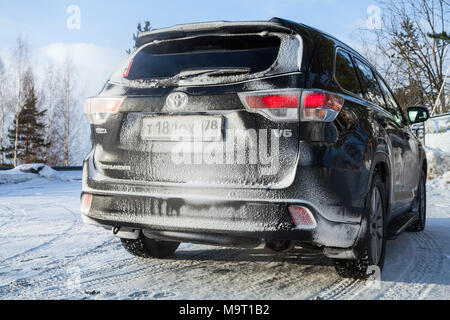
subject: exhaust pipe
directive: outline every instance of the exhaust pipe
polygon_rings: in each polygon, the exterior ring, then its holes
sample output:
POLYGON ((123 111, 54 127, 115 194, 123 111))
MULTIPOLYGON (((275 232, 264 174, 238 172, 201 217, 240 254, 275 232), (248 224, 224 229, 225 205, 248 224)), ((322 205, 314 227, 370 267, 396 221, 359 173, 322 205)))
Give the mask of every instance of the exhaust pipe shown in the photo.
POLYGON ((111 228, 111 231, 114 236, 124 239, 138 239, 139 236, 141 231, 140 229, 131 228, 125 227, 115 226, 111 228))
POLYGON ((271 253, 275 253, 288 252, 294 249, 295 245, 296 245, 296 241, 288 240, 267 240, 266 238, 264 248, 267 252, 271 253))

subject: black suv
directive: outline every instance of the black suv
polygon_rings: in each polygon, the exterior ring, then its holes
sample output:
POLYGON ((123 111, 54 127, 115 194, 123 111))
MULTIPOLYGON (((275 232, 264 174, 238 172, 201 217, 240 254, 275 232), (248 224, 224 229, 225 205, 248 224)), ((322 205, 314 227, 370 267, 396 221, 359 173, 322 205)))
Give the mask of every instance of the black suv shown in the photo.
POLYGON ((314 247, 333 259, 337 272, 343 276, 364 278, 369 266, 383 267, 387 239, 394 238, 403 230, 422 231, 425 225, 425 185, 427 165, 423 148, 409 128, 409 124, 426 121, 429 111, 420 107, 409 108, 407 118, 386 83, 369 62, 351 48, 333 37, 308 26, 273 17, 270 21, 248 22, 212 22, 182 25, 141 33, 136 42, 136 49, 107 82, 99 95, 86 101, 85 110, 91 124, 93 148, 84 162, 81 209, 84 222, 104 227, 120 238, 125 248, 135 256, 163 258, 173 254, 181 242, 237 246, 257 246, 263 243, 271 251, 288 251, 296 245, 314 247))

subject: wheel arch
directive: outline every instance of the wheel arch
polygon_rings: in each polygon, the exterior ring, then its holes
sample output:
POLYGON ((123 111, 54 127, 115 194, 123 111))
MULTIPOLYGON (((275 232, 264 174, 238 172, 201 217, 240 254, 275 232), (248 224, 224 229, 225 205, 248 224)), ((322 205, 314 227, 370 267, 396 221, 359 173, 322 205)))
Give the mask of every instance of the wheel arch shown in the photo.
POLYGON ((422 164, 422 168, 425 173, 425 177, 427 177, 427 172, 428 174, 427 169, 428 169, 427 158, 424 156, 422 164))
MULTIPOLYGON (((392 187, 393 183, 392 176, 392 172, 389 157, 384 151, 380 151, 375 154, 371 163, 369 174, 369 178, 367 182, 366 189, 364 195, 364 206, 366 206, 366 199, 369 194, 373 179, 375 175, 380 175, 385 187, 385 191, 387 194, 385 196, 386 201, 385 208, 386 208, 385 217, 387 221, 386 225, 389 221, 391 208, 392 196, 392 187)), ((357 257, 361 257, 366 247, 366 242, 367 240, 365 236, 368 225, 367 226, 368 220, 367 215, 363 213, 361 223, 361 228, 356 241, 355 242, 354 251, 357 257)))
POLYGON ((367 183, 365 193, 365 197, 369 193, 373 178, 376 173, 381 177, 385 187, 386 210, 386 214, 388 219, 390 217, 392 198, 393 180, 392 169, 390 163, 389 156, 384 152, 376 152, 371 164, 369 178, 367 183))

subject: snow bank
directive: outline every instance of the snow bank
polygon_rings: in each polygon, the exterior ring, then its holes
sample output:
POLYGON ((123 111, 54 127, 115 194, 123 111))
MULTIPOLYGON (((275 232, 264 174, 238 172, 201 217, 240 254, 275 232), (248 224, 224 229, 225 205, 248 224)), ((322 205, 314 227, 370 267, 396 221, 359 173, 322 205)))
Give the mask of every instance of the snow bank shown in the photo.
POLYGON ((449 131, 443 132, 442 133, 426 134, 425 139, 425 144, 427 147, 438 148, 445 152, 450 154, 450 129, 449 131))
POLYGON ((425 148, 426 152, 428 168, 428 179, 433 179, 449 173, 450 169, 450 154, 438 148, 434 148, 426 146, 425 148))
POLYGON ((450 176, 450 130, 445 132, 435 133, 427 133, 425 137, 425 149, 427 158, 428 166, 428 179, 432 179, 443 176, 443 183, 446 184, 446 182, 450 176))
POLYGON ((441 133, 450 130, 450 115, 447 115, 443 116, 439 116, 431 118, 425 123, 425 130, 427 134, 430 133, 441 133))
POLYGON ((0 171, 0 184, 14 184, 28 181, 41 178, 49 180, 55 180, 66 181, 68 180, 66 176, 60 174, 49 166, 42 164, 26 164, 18 166, 10 170, 0 171))
POLYGON ((438 187, 438 189, 446 189, 450 188, 450 171, 448 171, 445 173, 439 178, 434 181, 433 182, 435 187, 438 187))

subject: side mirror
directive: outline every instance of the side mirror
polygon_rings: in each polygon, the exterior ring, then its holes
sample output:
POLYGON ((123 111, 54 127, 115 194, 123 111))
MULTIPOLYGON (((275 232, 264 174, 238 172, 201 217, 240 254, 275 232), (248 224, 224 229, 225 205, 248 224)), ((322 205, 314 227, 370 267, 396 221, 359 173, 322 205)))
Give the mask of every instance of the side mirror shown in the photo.
POLYGON ((409 107, 407 110, 409 119, 411 123, 420 123, 425 121, 429 118, 429 114, 428 109, 427 109, 423 107, 419 107, 415 106, 416 107, 409 107))

